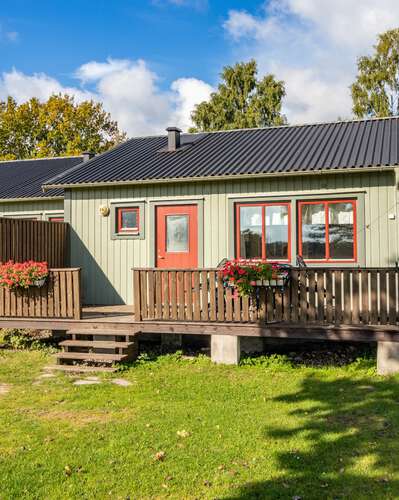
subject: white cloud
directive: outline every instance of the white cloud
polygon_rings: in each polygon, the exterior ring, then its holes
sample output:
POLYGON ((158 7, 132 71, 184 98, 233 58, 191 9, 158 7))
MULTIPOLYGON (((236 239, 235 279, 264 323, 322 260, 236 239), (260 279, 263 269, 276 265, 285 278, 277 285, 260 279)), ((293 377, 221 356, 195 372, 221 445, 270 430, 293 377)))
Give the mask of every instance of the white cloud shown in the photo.
POLYGON ((351 101, 349 87, 356 75, 356 61, 358 56, 369 53, 378 33, 396 27, 399 16, 399 2, 395 0, 334 0, 275 0, 263 4, 258 15, 242 10, 230 10, 223 26, 226 32, 235 44, 236 57, 241 59, 252 57, 258 60, 261 73, 272 72, 279 78, 285 80, 287 93, 284 109, 290 123, 327 120, 351 116, 351 101))
POLYGON ((10 94, 20 103, 34 96, 43 101, 53 94, 64 93, 74 95, 77 100, 92 99, 103 103, 104 109, 110 112, 113 119, 117 120, 121 129, 125 130, 129 136, 163 133, 167 126, 175 125, 185 130, 191 125, 190 114, 195 104, 208 98, 212 89, 206 82, 192 78, 181 78, 173 81, 169 89, 161 90, 158 84, 159 78, 142 59, 137 61, 109 59, 105 62, 91 61, 79 67, 74 74, 80 85, 68 87, 62 85, 58 80, 43 73, 28 75, 14 69, 0 75, 0 99, 4 99, 10 94))
POLYGON ((7 30, 0 22, 0 41, 6 41, 4 42, 14 43, 18 41, 19 39, 19 34, 17 31, 7 30))
POLYGON ((192 124, 190 117, 190 115, 196 105, 200 102, 208 100, 212 91, 212 87, 203 81, 193 78, 180 78, 172 83, 171 89, 174 93, 175 110, 174 115, 174 120, 183 130, 187 130, 192 124))

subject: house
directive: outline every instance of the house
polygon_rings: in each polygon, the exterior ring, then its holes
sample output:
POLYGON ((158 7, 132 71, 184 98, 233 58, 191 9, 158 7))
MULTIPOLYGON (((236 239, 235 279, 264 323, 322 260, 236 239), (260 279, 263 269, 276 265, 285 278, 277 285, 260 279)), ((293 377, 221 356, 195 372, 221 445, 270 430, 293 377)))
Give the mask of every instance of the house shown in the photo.
POLYGON ((397 205, 397 192, 399 165, 399 118, 385 118, 192 134, 182 134, 178 128, 168 128, 166 136, 136 137, 103 154, 75 166, 44 183, 44 193, 64 193, 65 220, 71 224, 71 266, 82 266, 85 304, 133 304, 132 267, 185 268, 214 267, 224 258, 264 258, 268 260, 295 264, 299 254, 312 266, 359 266, 378 267, 395 266, 399 260, 399 241, 397 205))
POLYGON ((0 217, 6 217, 42 220, 59 221, 63 220, 64 212, 63 189, 56 189, 43 192, 42 186, 48 179, 65 171, 89 158, 89 154, 81 156, 62 157, 4 161, 0 161, 0 217))

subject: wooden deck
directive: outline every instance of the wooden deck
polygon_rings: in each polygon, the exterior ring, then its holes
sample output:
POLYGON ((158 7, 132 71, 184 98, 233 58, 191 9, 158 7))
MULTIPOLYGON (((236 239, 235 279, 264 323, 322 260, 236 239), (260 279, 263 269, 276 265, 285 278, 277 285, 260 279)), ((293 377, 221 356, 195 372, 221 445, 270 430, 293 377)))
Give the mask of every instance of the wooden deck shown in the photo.
POLYGON ((389 341, 399 342, 399 327, 392 325, 363 325, 309 324, 277 322, 268 323, 260 322, 256 323, 230 322, 151 320, 136 321, 131 306, 95 306, 97 307, 83 307, 81 320, 50 318, 0 318, 0 328, 46 329, 51 330, 88 332, 86 333, 95 335, 96 331, 115 335, 136 335, 142 333, 148 333, 202 335, 222 335, 289 339, 322 340, 371 342, 374 341, 389 341))

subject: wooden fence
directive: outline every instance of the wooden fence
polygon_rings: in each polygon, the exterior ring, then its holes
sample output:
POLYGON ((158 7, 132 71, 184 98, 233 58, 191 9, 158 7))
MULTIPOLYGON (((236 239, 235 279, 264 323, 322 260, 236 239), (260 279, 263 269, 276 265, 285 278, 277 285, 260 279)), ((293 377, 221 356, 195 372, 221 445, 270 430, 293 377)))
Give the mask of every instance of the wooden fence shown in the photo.
POLYGON ((67 243, 69 226, 67 223, 57 222, 37 221, 20 219, 0 218, 0 262, 5 262, 12 259, 16 262, 23 262, 29 260, 46 261, 50 267, 59 268, 64 267, 67 263, 67 243))
POLYGON ((32 287, 25 289, 10 290, 0 286, 0 317, 41 318, 58 318, 81 319, 81 307, 80 268, 71 269, 51 269, 46 283, 42 288, 32 287))
POLYGON ((218 322, 267 323, 279 322, 299 324, 397 325, 399 321, 398 268, 309 268, 305 270, 292 269, 290 282, 283 292, 279 289, 259 287, 254 297, 234 297, 234 289, 225 285, 219 272, 215 269, 179 270, 134 269, 134 295, 135 317, 139 320, 207 321, 218 322))

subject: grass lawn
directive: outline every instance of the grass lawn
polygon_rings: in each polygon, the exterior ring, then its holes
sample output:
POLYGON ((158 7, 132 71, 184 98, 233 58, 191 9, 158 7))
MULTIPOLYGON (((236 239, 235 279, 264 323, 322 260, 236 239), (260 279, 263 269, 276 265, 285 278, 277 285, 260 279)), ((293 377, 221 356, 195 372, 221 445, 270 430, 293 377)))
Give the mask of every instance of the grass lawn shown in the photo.
POLYGON ((378 377, 367 361, 340 368, 294 368, 278 359, 251 366, 229 367, 212 365, 208 359, 183 360, 176 356, 163 356, 154 361, 146 361, 119 373, 101 375, 101 384, 74 386, 75 377, 59 374, 52 378, 38 380, 42 367, 49 363, 48 355, 37 351, 0 351, 0 499, 133 499, 157 498, 268 499, 368 499, 399 498, 399 377, 386 378, 378 377), (132 383, 127 387, 113 385, 112 378, 124 378, 132 383))

